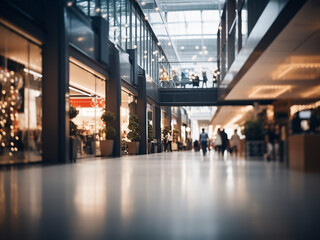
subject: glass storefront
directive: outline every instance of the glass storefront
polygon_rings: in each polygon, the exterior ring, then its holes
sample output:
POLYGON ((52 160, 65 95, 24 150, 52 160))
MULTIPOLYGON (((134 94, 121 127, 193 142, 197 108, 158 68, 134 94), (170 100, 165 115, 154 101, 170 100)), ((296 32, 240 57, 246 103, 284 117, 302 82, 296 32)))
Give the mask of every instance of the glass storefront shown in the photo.
POLYGON ((129 119, 130 107, 133 108, 134 108, 134 104, 130 104, 134 102, 134 97, 127 89, 123 88, 121 92, 121 108, 120 106, 121 112, 121 129, 122 149, 122 153, 126 154, 127 152, 127 144, 128 140, 127 135, 128 131, 129 119))
POLYGON ((0 164, 23 163, 41 161, 42 157, 41 133, 42 131, 42 62, 41 47, 26 38, 3 25, 0 25, 0 97, 0 164))
POLYGON ((70 80, 69 84, 70 98, 70 105, 76 108, 79 112, 77 116, 72 120, 77 126, 78 130, 76 136, 80 141, 80 145, 78 151, 78 157, 83 157, 100 155, 100 147, 99 140, 101 137, 101 132, 103 128, 103 123, 100 116, 103 114, 105 103, 105 98, 106 80, 97 73, 80 65, 73 60, 71 60, 69 65, 70 69, 70 80))

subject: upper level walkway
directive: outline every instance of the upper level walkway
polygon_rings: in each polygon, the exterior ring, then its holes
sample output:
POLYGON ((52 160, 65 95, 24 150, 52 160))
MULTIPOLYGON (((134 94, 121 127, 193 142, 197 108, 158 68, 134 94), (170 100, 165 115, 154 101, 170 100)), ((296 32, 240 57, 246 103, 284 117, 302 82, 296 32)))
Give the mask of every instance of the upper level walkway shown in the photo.
POLYGON ((263 105, 272 103, 272 100, 260 99, 236 100, 219 100, 219 96, 227 89, 223 88, 160 88, 160 105, 163 106, 211 106, 234 105, 234 106, 241 105, 251 105, 255 102, 259 102, 259 104, 263 105))
POLYGON ((312 173, 301 173, 288 170, 285 166, 274 162, 250 161, 228 158, 220 160, 212 150, 205 158, 200 152, 183 152, 165 153, 109 159, 88 160, 71 164, 44 166, 30 166, 20 169, 0 170, 0 239, 180 239, 320 239, 319 223, 320 219, 320 193, 319 189, 320 175, 312 173))

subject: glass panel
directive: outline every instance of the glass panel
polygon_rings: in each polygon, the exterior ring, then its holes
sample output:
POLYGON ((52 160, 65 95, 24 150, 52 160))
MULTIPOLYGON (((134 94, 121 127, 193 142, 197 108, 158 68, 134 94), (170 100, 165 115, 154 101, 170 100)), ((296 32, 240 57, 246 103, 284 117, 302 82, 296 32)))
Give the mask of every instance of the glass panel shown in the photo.
POLYGON ((132 48, 136 48, 137 46, 136 31, 136 13, 134 8, 132 8, 132 48))
POLYGON ((127 5, 126 13, 127 25, 126 29, 127 41, 127 47, 125 48, 129 49, 132 49, 132 45, 131 32, 132 29, 131 28, 130 22, 131 16, 131 2, 128 0, 126 1, 127 5))
POLYGON ((140 26, 141 28, 140 22, 140 18, 137 14, 137 20, 136 18, 137 22, 137 59, 138 65, 142 66, 141 65, 141 39, 140 26))
POLYGON ((126 8, 126 0, 121 0, 121 46, 125 51, 126 47, 126 42, 128 38, 127 32, 127 28, 128 24, 127 25, 126 8))
POLYGON ((247 1, 244 1, 244 2, 241 9, 241 30, 242 42, 242 46, 244 46, 247 39, 248 33, 248 14, 247 5, 247 1))
POLYGON ((89 1, 87 0, 76 0, 76 5, 84 14, 88 15, 89 9, 89 1))
POLYGON ((71 62, 70 63, 70 90, 70 105, 76 108, 80 113, 72 120, 77 126, 78 131, 76 135, 72 135, 80 140, 80 145, 78 151, 79 157, 82 157, 100 155, 100 140, 102 136, 103 123, 101 117, 105 103, 105 80, 97 76, 92 72, 86 70, 71 62))
POLYGON ((41 161, 42 148, 41 141, 42 119, 42 63, 41 48, 29 42, 29 41, 4 27, 0 26, 0 60, 0 131, 0 164, 4 164, 22 162, 41 161))
POLYGON ((112 0, 110 1, 109 2, 108 8, 109 10, 108 16, 109 20, 109 40, 113 42, 115 41, 115 34, 116 36, 115 31, 116 30, 115 23, 115 16, 114 5, 114 1, 112 0))
POLYGON ((115 43, 119 45, 121 44, 121 2, 119 0, 115 0, 115 28, 116 26, 115 33, 115 43))

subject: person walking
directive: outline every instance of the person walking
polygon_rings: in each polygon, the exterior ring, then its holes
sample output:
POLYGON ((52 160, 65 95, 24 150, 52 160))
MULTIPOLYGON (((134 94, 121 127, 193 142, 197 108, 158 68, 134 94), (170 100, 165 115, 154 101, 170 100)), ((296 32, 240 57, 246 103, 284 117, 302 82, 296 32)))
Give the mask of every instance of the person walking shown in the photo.
POLYGON ((173 135, 171 130, 168 134, 168 149, 169 147, 168 153, 169 151, 172 152, 172 147, 173 135))
POLYGON ((221 147, 221 152, 223 158, 224 154, 224 153, 228 146, 229 142, 227 134, 225 133, 225 129, 223 129, 220 134, 221 134, 221 138, 222 142, 221 147))
POLYGON ((205 85, 207 89, 207 83, 208 79, 206 73, 206 71, 202 71, 202 75, 203 79, 202 88, 204 88, 204 84, 205 85))
POLYGON ((222 141, 221 138, 221 132, 220 128, 218 128, 215 142, 215 150, 218 151, 218 155, 220 154, 221 150, 222 141))
POLYGON ((240 138, 238 134, 237 133, 237 128, 236 130, 235 128, 234 133, 231 138, 231 150, 232 156, 234 153, 236 157, 238 154, 238 152, 240 144, 240 138))
POLYGON ((209 134, 205 133, 205 129, 203 128, 199 138, 201 143, 203 154, 203 156, 205 156, 207 151, 207 147, 208 135, 209 134))

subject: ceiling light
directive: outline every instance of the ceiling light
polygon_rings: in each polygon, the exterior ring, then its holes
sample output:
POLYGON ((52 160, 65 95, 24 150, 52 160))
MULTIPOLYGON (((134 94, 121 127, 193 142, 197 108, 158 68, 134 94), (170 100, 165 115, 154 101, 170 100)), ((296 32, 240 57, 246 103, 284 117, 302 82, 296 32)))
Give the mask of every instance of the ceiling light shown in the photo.
POLYGON ((209 58, 208 59, 209 62, 213 61, 213 57, 211 57, 209 58))
POLYGON ((194 47, 196 48, 194 49, 197 49, 198 51, 199 47, 198 45, 194 47))
POLYGON ((156 44, 159 46, 162 44, 159 42, 156 44))
POLYGON ((197 57, 197 55, 193 55, 192 58, 192 60, 195 60, 197 57))
POLYGON ((128 26, 128 24, 125 24, 126 29, 128 26))
POLYGON ((72 1, 68 1, 67 4, 68 7, 70 7, 74 4, 73 3, 72 1))
POLYGON ((275 98, 279 96, 284 93, 290 89, 291 89, 291 86, 287 85, 268 85, 266 86, 261 86, 255 87, 251 94, 249 94, 249 98, 271 98, 269 99, 275 98))
POLYGON ((144 19, 147 21, 148 21, 148 17, 146 15, 144 19))
POLYGON ((168 42, 168 46, 171 46, 172 45, 171 42, 168 42))
POLYGON ((220 26, 217 28, 220 30, 222 30, 222 27, 220 26))
POLYGON ((107 14, 103 14, 102 16, 105 20, 107 18, 107 14))
POLYGON ((159 8, 157 7, 156 6, 155 11, 159 11, 159 8))
POLYGON ((71 86, 69 86, 69 90, 70 89, 77 92, 90 97, 92 96, 90 93, 86 92, 71 86))
POLYGON ((181 50, 184 50, 184 46, 181 46, 181 50))
POLYGON ((134 45, 134 49, 137 49, 137 45, 134 45))
POLYGON ((144 58, 146 59, 147 57, 145 54, 144 58))
POLYGON ((98 13, 102 10, 100 8, 96 8, 96 12, 98 13))
POLYGON ((146 4, 143 0, 141 3, 142 6, 145 6, 146 4))
POLYGON ((205 52, 204 50, 204 54, 207 55, 208 53, 207 49, 205 52))
POLYGON ((78 37, 77 40, 78 42, 82 42, 84 39, 83 37, 78 37))
POLYGON ((201 51, 198 53, 201 55, 204 53, 201 51))
POLYGON ((206 50, 208 48, 205 46, 203 46, 202 49, 206 50))

